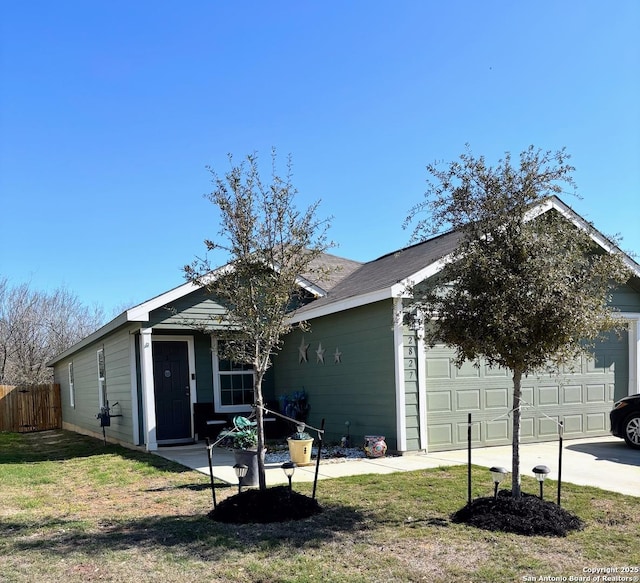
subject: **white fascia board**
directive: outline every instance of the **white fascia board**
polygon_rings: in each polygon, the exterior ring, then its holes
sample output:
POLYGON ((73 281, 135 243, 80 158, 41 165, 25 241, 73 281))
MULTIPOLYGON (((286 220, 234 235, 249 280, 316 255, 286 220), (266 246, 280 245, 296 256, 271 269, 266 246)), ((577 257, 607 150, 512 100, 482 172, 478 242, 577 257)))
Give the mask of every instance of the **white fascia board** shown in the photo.
POLYGON ((306 310, 302 314, 293 313, 289 321, 292 324, 298 323, 380 301, 392 298, 408 298, 407 288, 413 283, 419 282, 431 276, 440 271, 445 264, 451 259, 451 254, 429 265, 417 272, 395 284, 389 287, 364 294, 350 297, 338 302, 323 305, 313 309, 306 310))
POLYGON ((446 264, 452 260, 453 254, 450 254, 438 260, 392 286, 392 295, 397 297, 398 296, 409 297, 407 291, 407 287, 425 280, 441 271, 446 264))
POLYGON ((384 289, 357 296, 353 296, 337 302, 320 306, 314 309, 305 310, 302 314, 294 312, 289 319, 289 323, 294 324, 354 308, 380 301, 393 297, 392 288, 384 288, 384 289))
POLYGON ((114 331, 129 322, 148 322, 150 312, 186 295, 201 288, 199 286, 189 282, 178 287, 139 305, 127 310, 100 328, 48 362, 46 366, 52 366, 79 350, 114 331))
POLYGON ((622 255, 623 261, 636 277, 640 277, 640 266, 609 239, 595 228, 591 223, 583 218, 567 205, 555 196, 544 201, 529 211, 525 215, 525 221, 531 220, 539 216, 552 209, 554 209, 578 228, 584 232, 598 245, 604 250, 609 253, 619 252, 622 255))
POLYGON ((51 367, 74 353, 127 323, 126 313, 122 313, 114 319, 63 352, 46 363, 46 367, 51 367))
POLYGON ((199 285, 189 282, 130 309, 125 312, 128 321, 139 322, 144 322, 148 321, 150 312, 180 298, 200 289, 199 285))
POLYGON ((316 297, 323 297, 326 295, 326 291, 302 276, 298 276, 296 280, 296 284, 316 297))

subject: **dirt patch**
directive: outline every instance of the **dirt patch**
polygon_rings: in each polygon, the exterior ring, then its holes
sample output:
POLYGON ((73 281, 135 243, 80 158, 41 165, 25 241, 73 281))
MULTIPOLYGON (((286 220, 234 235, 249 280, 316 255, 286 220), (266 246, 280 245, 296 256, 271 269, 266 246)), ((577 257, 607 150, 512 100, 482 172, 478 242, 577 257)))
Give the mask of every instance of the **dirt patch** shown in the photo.
POLYGON ((295 492, 290 492, 287 486, 279 486, 262 490, 247 490, 224 500, 213 510, 208 515, 211 519, 219 522, 240 524, 253 523, 270 523, 304 519, 323 511, 316 500, 295 492))
POLYGON ((565 536, 569 531, 582 529, 585 525, 579 518, 556 504, 528 494, 522 494, 521 499, 514 499, 509 492, 502 491, 497 498, 479 498, 452 515, 453 522, 465 523, 486 530, 508 532, 529 536, 565 536))

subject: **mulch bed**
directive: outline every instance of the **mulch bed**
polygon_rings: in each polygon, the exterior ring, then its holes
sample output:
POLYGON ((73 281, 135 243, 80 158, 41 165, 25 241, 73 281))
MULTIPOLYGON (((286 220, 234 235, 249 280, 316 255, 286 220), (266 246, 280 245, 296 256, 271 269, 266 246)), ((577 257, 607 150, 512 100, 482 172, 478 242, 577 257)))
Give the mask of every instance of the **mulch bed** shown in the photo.
POLYGON ((566 536, 569 531, 582 529, 585 525, 579 518, 556 504, 528 494, 522 494, 520 499, 513 499, 509 491, 501 491, 497 498, 478 498, 452 515, 452 522, 464 523, 487 530, 509 532, 529 536, 566 536))
POLYGON ((263 490, 255 489, 247 490, 226 499, 220 503, 208 515, 211 519, 219 522, 240 524, 253 523, 272 523, 303 519, 323 511, 317 501, 294 491, 290 493, 288 486, 278 486, 263 490))

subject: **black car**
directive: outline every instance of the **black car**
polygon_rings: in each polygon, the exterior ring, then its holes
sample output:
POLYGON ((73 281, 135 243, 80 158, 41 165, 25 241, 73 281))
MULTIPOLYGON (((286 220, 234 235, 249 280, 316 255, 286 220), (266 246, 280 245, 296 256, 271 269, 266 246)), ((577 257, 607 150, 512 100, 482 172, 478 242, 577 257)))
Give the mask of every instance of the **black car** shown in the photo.
POLYGON ((616 402, 613 409, 610 414, 611 433, 617 437, 623 438, 630 447, 640 449, 640 394, 623 398, 616 402))

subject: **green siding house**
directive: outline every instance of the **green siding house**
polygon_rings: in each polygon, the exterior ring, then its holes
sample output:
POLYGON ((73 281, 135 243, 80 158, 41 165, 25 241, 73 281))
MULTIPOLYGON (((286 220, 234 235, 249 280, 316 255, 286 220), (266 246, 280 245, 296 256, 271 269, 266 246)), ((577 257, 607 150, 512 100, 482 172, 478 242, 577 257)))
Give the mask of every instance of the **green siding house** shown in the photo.
MULTIPOLYGON (((294 327, 276 357, 265 387, 265 397, 271 408, 277 408, 278 396, 305 389, 311 405, 309 423, 317 427, 324 418, 328 441, 337 441, 348 433, 356 446, 362 443, 365 435, 384 435, 391 452, 435 451, 465 447, 469 412, 473 416, 472 439, 475 446, 508 444, 511 440, 511 378, 506 370, 468 364, 458 368, 452 364, 452 350, 445 346, 425 347, 420 326, 405 326, 402 317, 410 304, 405 288, 437 273, 458 242, 454 231, 363 264, 328 255, 323 260, 338 270, 326 281, 299 280, 311 299, 291 314, 292 324, 308 322, 310 327, 294 327)), ((62 391, 64 427, 78 432, 102 435, 97 413, 108 403, 113 416, 106 431, 108 439, 152 450, 166 444, 187 443, 215 433, 227 417, 250 411, 252 399, 252 371, 241 365, 219 360, 216 354, 216 331, 223 323, 224 307, 195 285, 186 284, 130 309, 50 362, 62 391)), ((607 435, 608 413, 616 399, 640 392, 640 264, 625 256, 633 277, 615 293, 612 301, 627 325, 624 335, 613 334, 598 346, 595 354, 556 374, 523 378, 522 442, 557 439, 559 421, 564 423, 566 438, 607 435)), ((587 231, 604 250, 611 250, 611 243, 559 199, 554 196, 541 205, 538 212, 557 212, 587 231)))

